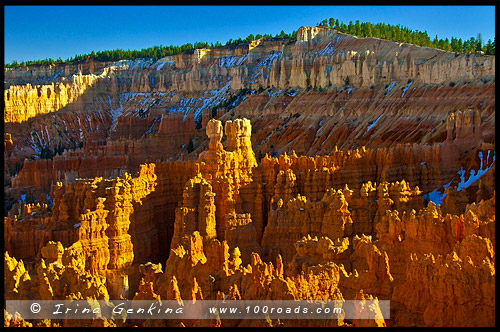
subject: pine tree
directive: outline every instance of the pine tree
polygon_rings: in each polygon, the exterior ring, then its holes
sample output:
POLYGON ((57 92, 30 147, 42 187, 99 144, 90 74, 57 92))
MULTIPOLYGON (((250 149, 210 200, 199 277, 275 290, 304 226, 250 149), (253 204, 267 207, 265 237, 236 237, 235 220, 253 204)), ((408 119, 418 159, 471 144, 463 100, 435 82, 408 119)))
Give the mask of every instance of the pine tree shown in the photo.
POLYGON ((477 41, 475 49, 475 52, 478 53, 482 51, 482 43, 483 45, 482 34, 480 33, 478 33, 477 37, 477 41))
POLYGON ((353 24, 351 20, 348 25, 347 30, 349 34, 354 35, 355 33, 355 29, 353 24))
POLYGON ((458 48, 460 53, 463 53, 464 51, 464 47, 463 42, 461 38, 459 38, 458 43, 458 48))
POLYGON ((354 26, 355 35, 359 36, 361 35, 361 31, 360 22, 359 20, 356 20, 355 27, 354 26))
POLYGON ((345 86, 349 86, 350 84, 350 78, 351 77, 347 76, 344 81, 345 85, 345 86))
POLYGON ((494 47, 492 42, 490 38, 488 41, 488 42, 485 47, 485 54, 489 55, 493 55, 494 53, 494 47))
POLYGON ((187 150, 188 154, 192 152, 194 150, 194 146, 193 143, 192 138, 190 138, 187 148, 187 150))
POLYGON ((368 22, 366 25, 366 37, 371 37, 373 36, 372 27, 371 23, 368 22))
POLYGON ((432 42, 433 47, 436 47, 437 49, 439 42, 438 37, 437 34, 432 42))
POLYGON ((451 50, 456 53, 460 53, 458 51, 458 40, 456 38, 452 37, 451 40, 451 50))

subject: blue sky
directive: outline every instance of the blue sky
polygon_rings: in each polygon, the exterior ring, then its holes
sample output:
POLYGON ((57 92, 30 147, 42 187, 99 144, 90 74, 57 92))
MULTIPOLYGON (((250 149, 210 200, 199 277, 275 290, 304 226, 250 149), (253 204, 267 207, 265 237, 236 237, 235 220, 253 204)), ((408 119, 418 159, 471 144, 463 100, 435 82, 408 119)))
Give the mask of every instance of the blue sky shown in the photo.
POLYGON ((351 21, 371 22, 405 26, 413 30, 427 31, 431 39, 437 34, 439 38, 454 37, 469 39, 481 32, 484 42, 495 37, 495 6, 489 6, 4 6, 5 63, 9 63, 13 60, 22 61, 60 57, 64 60, 75 55, 104 50, 120 49, 140 49, 158 45, 179 45, 201 41, 209 43, 219 41, 223 43, 230 39, 244 38, 251 34, 276 34, 283 30, 288 34, 301 26, 313 26, 322 20, 334 17, 347 24, 351 21))

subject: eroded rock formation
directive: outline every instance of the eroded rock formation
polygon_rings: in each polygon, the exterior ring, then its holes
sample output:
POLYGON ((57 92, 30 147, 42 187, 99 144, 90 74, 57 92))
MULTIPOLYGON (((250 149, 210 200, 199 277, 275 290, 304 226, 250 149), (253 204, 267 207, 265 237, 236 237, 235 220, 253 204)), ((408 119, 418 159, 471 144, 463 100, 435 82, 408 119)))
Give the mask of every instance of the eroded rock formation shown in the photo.
MULTIPOLYGON (((177 301, 238 299, 265 300, 341 299, 346 300, 391 300, 391 319, 264 320, 242 319, 127 321, 92 319, 78 323, 88 326, 326 326, 493 326, 495 297, 495 167, 494 56, 464 55, 369 38, 354 38, 331 29, 301 27, 296 42, 258 40, 244 47, 203 49, 154 61, 142 60, 103 63, 90 60, 75 66, 6 70, 4 154, 5 158, 4 279, 6 299, 156 299, 177 301)), ((26 321, 14 313, 5 313, 5 326, 75 326, 75 321, 26 321)), ((377 306, 359 310, 378 311, 377 306)))

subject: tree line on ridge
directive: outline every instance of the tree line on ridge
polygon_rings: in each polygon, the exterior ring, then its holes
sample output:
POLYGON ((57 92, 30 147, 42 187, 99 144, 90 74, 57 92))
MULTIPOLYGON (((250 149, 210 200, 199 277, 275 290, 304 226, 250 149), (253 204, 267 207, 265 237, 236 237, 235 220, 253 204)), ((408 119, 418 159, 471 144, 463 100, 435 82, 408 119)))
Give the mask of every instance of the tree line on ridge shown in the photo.
MULTIPOLYGON (((317 23, 317 27, 333 28, 341 32, 363 38, 371 37, 413 44, 419 46, 429 47, 462 54, 478 54, 495 55, 495 41, 483 42, 480 32, 476 38, 472 37, 468 40, 453 37, 449 39, 439 39, 437 35, 431 40, 426 31, 414 31, 406 27, 381 23, 373 24, 369 22, 351 21, 347 24, 336 19, 330 18, 317 23)), ((182 53, 193 53, 195 49, 225 47, 232 48, 248 44, 255 40, 261 39, 266 40, 288 40, 289 44, 297 40, 297 31, 288 34, 283 31, 273 36, 271 34, 255 35, 251 34, 245 38, 229 39, 224 45, 218 41, 214 43, 203 42, 187 43, 180 46, 172 45, 166 46, 162 45, 136 50, 126 50, 120 49, 99 51, 86 54, 78 54, 63 61, 60 57, 55 60, 48 58, 42 60, 24 61, 19 63, 15 60, 4 67, 15 67, 52 65, 70 63, 80 63, 90 58, 99 61, 133 60, 141 58, 156 60, 166 56, 170 56, 182 53)))

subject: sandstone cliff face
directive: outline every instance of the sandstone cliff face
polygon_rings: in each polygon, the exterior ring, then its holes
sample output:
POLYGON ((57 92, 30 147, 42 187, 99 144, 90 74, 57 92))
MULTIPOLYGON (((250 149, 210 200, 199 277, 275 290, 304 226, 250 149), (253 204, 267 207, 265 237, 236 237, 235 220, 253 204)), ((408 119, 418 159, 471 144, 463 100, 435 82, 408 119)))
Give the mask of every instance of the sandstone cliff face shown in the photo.
MULTIPOLYGON (((239 189, 252 181, 252 169, 257 165, 250 141, 251 129, 250 122, 246 119, 240 119, 226 122, 225 126, 225 130, 227 137, 227 149, 230 151, 225 151, 220 141, 223 135, 221 122, 213 119, 208 122, 206 130, 207 135, 210 139, 209 146, 209 150, 205 151, 200 154, 200 172, 202 176, 211 182, 215 195, 216 215, 217 219, 221 220, 229 213, 235 213, 239 189)), ((224 238, 225 230, 225 225, 221 221, 217 226, 217 233, 219 238, 224 238)))
MULTIPOLYGON (((366 112, 374 118, 366 120, 365 129, 389 108, 392 113, 406 114, 406 110, 421 118, 421 130, 428 126, 434 127, 442 120, 430 117, 448 103, 457 107, 479 107, 490 114, 495 106, 483 93, 489 90, 494 94, 494 87, 491 83, 494 76, 495 58, 490 56, 462 55, 455 57, 454 53, 369 38, 358 39, 329 29, 301 27, 298 32, 298 41, 288 46, 285 41, 259 41, 245 48, 198 50, 191 55, 178 55, 161 59, 154 63, 148 60, 122 61, 115 63, 94 63, 64 68, 7 70, 7 82, 12 85, 4 93, 6 122, 23 122, 30 116, 64 109, 93 111, 100 110, 113 120, 116 137, 131 134, 124 130, 127 126, 138 135, 152 128, 158 133, 158 123, 162 115, 175 111, 192 115, 201 122, 202 111, 216 107, 231 94, 242 88, 256 91, 260 86, 274 88, 263 93, 245 95, 239 100, 247 98, 241 105, 245 111, 241 116, 256 114, 291 114, 308 112, 324 115, 342 114, 349 118, 350 113, 366 112), (55 83, 48 85, 22 85, 25 80, 40 83, 33 78, 37 75, 55 83), (141 118, 142 125, 130 127, 131 119, 121 119, 125 114, 141 118), (359 105, 374 99, 380 100, 380 105, 367 105, 360 110, 359 105), (262 104, 264 111, 254 105, 254 98, 269 100, 262 104), (435 99, 438 94, 442 102, 428 104, 429 99, 435 99), (305 90, 309 87, 316 89, 328 89, 320 93, 305 90), (350 87, 344 88, 346 77, 349 77, 350 87), (312 103, 315 107, 305 107, 304 103, 312 103), (429 106, 436 109, 430 113, 429 106), (461 98, 465 103, 456 103, 461 98)), ((340 116, 331 123, 340 121, 340 116)), ((405 122, 403 115, 399 121, 405 122)))
MULTIPOLYGON (((481 295, 480 285, 490 282, 494 272, 491 253, 493 249, 489 236, 493 234, 488 231, 479 232, 479 224, 485 230, 495 222, 488 217, 478 217, 472 210, 476 211, 477 207, 468 208, 466 214, 442 216, 440 209, 431 203, 428 208, 409 215, 402 214, 402 223, 397 222, 398 218, 394 212, 388 214, 376 227, 380 236, 379 245, 387 250, 391 263, 391 270, 395 278, 393 299, 398 310, 401 324, 410 324, 440 326, 449 324, 463 326, 493 324, 494 318, 488 313, 488 308, 495 300, 490 296, 481 295), (450 311, 463 310, 454 307, 455 303, 463 308, 462 292, 470 294, 471 298, 482 298, 478 311, 480 319, 471 318, 460 323, 457 321, 459 316, 450 316, 450 311), (434 304, 446 295, 449 286, 444 287, 440 282, 440 278, 446 278, 446 284, 461 289, 451 297, 457 300, 453 305, 447 305, 445 309, 438 309, 434 304), (470 277, 476 280, 466 285, 457 279, 470 277), (461 269, 460 277, 454 277, 454 269, 461 269), (415 283, 419 275, 425 275, 424 281, 415 283), (464 235, 464 224, 471 225, 466 235, 464 235), (489 277, 483 277, 482 269, 486 267, 489 277), (417 240, 421 242, 421 246, 410 245, 410 243, 417 240), (396 277, 402 273, 402 278, 396 277), (429 304, 430 298, 433 304, 429 304)), ((479 204, 480 209, 491 209, 494 198, 479 204)))
MULTIPOLYGON (((152 292, 161 299, 178 300, 176 301, 199 299, 220 299, 228 298, 236 300, 245 298, 262 299, 281 299, 285 293, 286 299, 317 298, 334 298, 341 299, 341 295, 336 288, 337 278, 329 278, 335 275, 334 271, 302 274, 295 278, 284 278, 283 271, 283 263, 279 255, 275 263, 264 263, 256 252, 252 254, 251 263, 246 266, 242 265, 238 250, 229 255, 228 244, 214 239, 205 243, 198 232, 194 232, 191 236, 186 236, 186 247, 180 246, 173 250, 171 255, 166 263, 165 272, 161 271, 161 266, 154 267, 150 265, 148 269, 144 266, 143 279, 143 285, 152 282, 153 286, 152 292), (179 283, 180 272, 185 282, 179 283), (320 279, 327 283, 319 283, 320 279)), ((220 321, 221 326, 254 326, 261 322, 253 320, 231 321, 220 321)), ((325 326, 343 326, 342 320, 328 321, 325 326)), ((285 321, 283 326, 293 326, 293 321, 285 321)), ((144 296, 148 292, 143 290, 135 296, 144 296)))
POLYGON ((280 252, 285 261, 289 261, 293 256, 295 249, 292 245, 304 236, 327 236, 334 241, 345 236, 351 235, 352 229, 352 222, 343 193, 332 190, 327 192, 321 201, 314 203, 307 202, 306 197, 298 195, 297 197, 284 202, 280 199, 275 210, 270 210, 268 224, 265 229, 262 240, 262 246, 268 249, 280 252))
POLYGON ((256 230, 250 214, 246 213, 247 214, 227 214, 225 217, 225 238, 228 244, 230 250, 233 250, 233 256, 239 255, 242 264, 248 264, 251 260, 251 254, 261 252, 261 248, 257 240, 256 230))
MULTIPOLYGON (((299 40, 293 45, 284 45, 283 41, 258 41, 246 48, 201 50, 192 55, 179 55, 162 59, 155 63, 145 60, 100 63, 89 61, 81 65, 34 69, 7 70, 8 89, 4 91, 6 131, 11 134, 12 147, 8 142, 8 156, 4 174, 6 183, 18 187, 44 183, 45 187, 62 179, 62 175, 47 175, 45 170, 30 171, 29 165, 15 180, 11 180, 23 167, 25 158, 35 159, 49 150, 51 154, 83 146, 85 159, 109 160, 109 164, 101 168, 101 164, 80 167, 79 177, 113 177, 121 175, 119 167, 125 166, 135 172, 145 160, 152 161, 195 160, 208 144, 203 133, 212 115, 226 122, 233 119, 233 114, 251 119, 252 125, 252 142, 256 155, 291 153, 310 156, 334 153, 336 148, 343 151, 364 146, 375 151, 381 147, 406 149, 406 143, 418 145, 418 149, 436 149, 434 143, 447 142, 440 150, 440 164, 431 165, 422 158, 409 172, 398 164, 382 173, 393 172, 394 178, 384 178, 380 172, 375 179, 368 177, 362 181, 398 181, 403 178, 427 193, 448 182, 452 177, 440 173, 457 162, 458 155, 467 149, 469 140, 475 145, 494 142, 494 56, 455 56, 451 53, 379 40, 354 38, 327 28, 299 28, 299 40), (346 88, 344 80, 353 68, 355 72, 349 76, 352 85, 346 88), (234 108, 229 112, 224 103, 231 101, 234 108), (189 152, 189 141, 194 143, 195 154, 189 152), (369 79, 362 76, 369 71, 373 72, 369 79), (434 177, 430 183, 426 183, 429 176, 434 177), (83 169, 95 169, 84 174, 83 169)), ((260 220, 256 219, 257 231, 261 232, 260 220)), ((64 172, 77 172, 74 166, 64 172)))
MULTIPOLYGON (((187 300, 260 299, 391 299, 391 320, 296 320, 128 321, 124 323, 94 319, 82 323, 89 326, 316 326, 490 326, 494 325, 495 175, 494 56, 461 55, 370 38, 360 39, 325 28, 299 28, 296 43, 258 40, 245 47, 199 50, 154 61, 142 60, 103 63, 88 61, 80 65, 6 71, 4 151, 6 207, 4 221, 6 297, 10 299, 109 298, 187 300)), ((26 321, 12 313, 6 313, 5 325, 57 326, 58 322, 26 321)))
POLYGON ((170 163, 162 163, 155 166, 156 181, 155 190, 142 199, 142 204, 135 204, 134 211, 130 216, 130 231, 134 248, 134 262, 141 263, 164 261, 168 257, 174 232, 174 226, 176 218, 176 212, 178 204, 182 202, 184 189, 187 182, 199 173, 199 166, 191 162, 174 162, 170 163))
POLYGON ((228 49, 197 50, 191 55, 180 54, 163 58, 154 63, 143 59, 113 63, 88 62, 84 66, 67 66, 67 68, 52 68, 45 70, 7 69, 7 80, 18 84, 24 81, 33 81, 34 75, 56 81, 75 73, 86 75, 94 75, 98 73, 124 78, 131 73, 145 73, 124 84, 119 79, 112 83, 118 90, 126 84, 130 91, 147 92, 152 88, 191 91, 209 90, 220 87, 225 77, 229 76, 236 79, 231 81, 231 88, 236 89, 243 87, 258 88, 259 84, 263 86, 274 86, 281 88, 288 86, 298 86, 305 87, 308 77, 313 86, 343 83, 346 76, 350 76, 355 86, 374 84, 380 82, 389 83, 393 80, 406 80, 410 77, 417 77, 425 83, 433 83, 445 80, 470 79, 486 75, 494 75, 495 57, 471 55, 461 55, 457 57, 449 52, 406 44, 385 41, 374 38, 358 38, 341 33, 333 29, 312 27, 302 27, 298 29, 296 44, 287 44, 286 41, 256 41, 251 45, 228 49), (188 73, 182 73, 183 69, 189 69, 188 73), (221 80, 213 80, 214 75, 221 80))
POLYGON ((59 181, 54 192, 54 205, 51 212, 43 210, 37 215, 36 211, 20 218, 7 219, 5 223, 7 250, 16 256, 25 258, 36 257, 40 258, 41 249, 47 241, 53 240, 62 242, 65 246, 77 241, 83 249, 87 269, 94 273, 108 269, 121 269, 131 265, 133 258, 133 252, 131 239, 128 233, 129 217, 133 210, 133 203, 140 203, 142 199, 154 190, 156 177, 154 173, 154 165, 144 165, 138 173, 137 178, 132 178, 126 173, 123 177, 112 180, 105 180, 98 178, 92 181, 80 179, 73 184, 64 185, 59 181), (32 228, 35 223, 38 227, 32 228))
MULTIPOLYGON (((44 207, 27 206, 24 219, 31 210, 43 214, 30 220, 40 223, 79 221, 77 236, 64 235, 66 249, 61 243, 51 242, 39 250, 41 262, 36 265, 36 280, 32 281, 24 266, 9 257, 7 274, 12 276, 8 289, 12 297, 28 296, 36 290, 45 299, 61 297, 59 282, 77 285, 80 277, 66 276, 52 266, 69 264, 66 251, 78 259, 79 273, 92 273, 94 280, 88 290, 74 296, 92 296, 116 298, 194 300, 225 298, 226 293, 234 299, 342 299, 391 299, 394 303, 392 326, 412 324, 430 326, 492 324, 493 297, 474 290, 482 283, 493 287, 494 265, 494 197, 480 203, 466 206, 464 214, 444 214, 432 202, 425 208, 420 188, 412 189, 406 181, 357 184, 357 178, 350 182, 360 190, 351 190, 347 184, 341 189, 324 189, 327 171, 337 173, 344 167, 352 168, 368 150, 338 151, 332 156, 311 158, 285 154, 277 158, 265 157, 257 167, 246 155, 252 148, 244 127, 227 125, 228 145, 234 151, 225 151, 220 141, 223 135, 221 123, 212 119, 206 127, 211 144, 198 163, 189 162, 159 165, 162 188, 158 198, 147 200, 159 178, 153 165, 141 167, 138 177, 132 179, 128 174, 114 180, 97 178, 93 181, 77 180, 74 185, 60 183, 55 191, 52 217, 43 216, 44 207), (134 268, 134 251, 128 229, 130 220, 134 220, 135 243, 145 243, 140 238, 152 233, 143 230, 145 210, 133 218, 132 202, 136 201, 151 206, 166 199, 179 204, 175 210, 170 253, 163 272, 161 265, 144 264, 134 268), (442 289, 439 279, 461 286, 464 276, 455 277, 451 266, 467 270, 467 276, 482 276, 469 286, 462 286, 464 299, 470 296, 484 302, 477 319, 464 324, 446 310, 437 315, 431 298, 448 307, 451 294, 430 288, 442 289), (234 201, 220 205, 227 211, 246 210, 244 214, 232 212, 219 219, 216 212, 218 207, 214 184, 230 193, 234 201), (261 238, 251 217, 257 211, 268 216, 260 218, 261 238), (257 189, 260 204, 249 204, 247 191, 257 189), (189 169, 184 187, 175 174, 183 167, 189 169), (219 222, 223 224, 223 239, 217 232, 219 222), (173 195, 165 195, 170 186, 178 191, 173 195), (426 274, 427 284, 414 278, 426 274), (222 186, 229 178, 232 186, 222 186), (89 222, 100 227, 88 228, 89 222), (300 193, 310 193, 312 200, 300 193), (406 300, 413 293, 413 301, 406 300)), ((383 320, 355 320, 346 322, 339 320, 321 321, 320 326, 386 326, 383 320)), ((18 221, 7 221, 6 233, 9 251, 16 252, 14 241, 18 221)), ((219 326, 254 326, 262 321, 216 321, 219 326)), ((297 322, 284 320, 280 322, 269 321, 271 325, 292 326, 297 322)), ((138 252, 153 254, 151 249, 140 248, 138 252)), ((453 191, 447 189, 448 201, 452 201, 453 191)), ((318 326, 313 320, 300 326, 318 326)), ((464 202, 454 201, 462 210, 464 202)), ((199 321, 196 326, 214 323, 199 321)), ((461 300, 460 305, 467 307, 469 303, 461 300)), ((165 322, 169 327, 180 322, 165 322)))
POLYGON ((194 231, 198 231, 205 241, 216 238, 216 229, 214 195, 211 185, 205 180, 200 175, 188 181, 184 190, 183 199, 176 211, 176 222, 174 226, 174 233, 171 244, 172 249, 182 244, 184 235, 193 233, 194 231))
POLYGON ((75 153, 69 152, 60 156, 56 156, 52 160, 48 159, 44 159, 29 161, 25 161, 23 168, 12 180, 12 188, 19 188, 29 186, 43 188, 47 188, 59 181, 71 182, 77 178, 107 177, 106 178, 121 175, 121 169, 129 167, 129 160, 128 156, 115 156, 111 157, 105 156, 95 156, 89 157, 77 152, 75 153))

